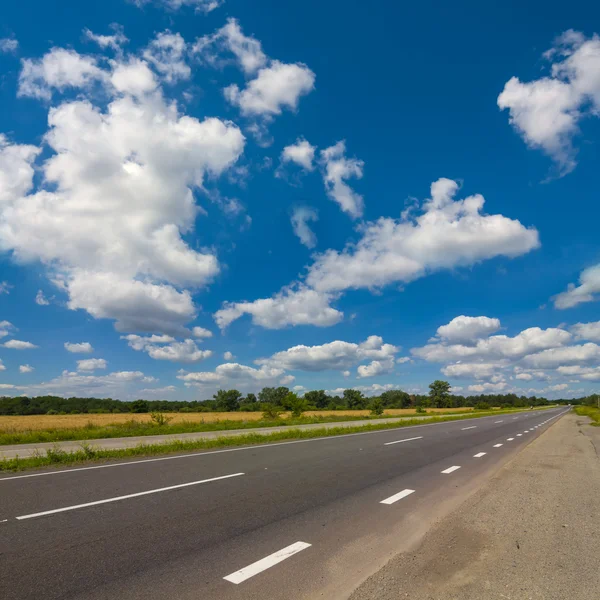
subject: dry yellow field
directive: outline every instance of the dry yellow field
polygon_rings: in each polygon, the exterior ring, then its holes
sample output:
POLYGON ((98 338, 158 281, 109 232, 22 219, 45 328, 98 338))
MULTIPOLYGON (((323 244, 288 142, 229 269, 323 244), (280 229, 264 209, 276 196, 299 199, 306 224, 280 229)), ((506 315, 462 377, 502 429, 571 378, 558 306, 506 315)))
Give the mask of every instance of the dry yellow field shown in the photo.
MULTIPOLYGON (((0 432, 12 432, 54 429, 70 429, 84 427, 90 423, 97 425, 107 425, 120 424, 132 420, 140 422, 150 422, 150 414, 139 414, 121 413, 119 414, 99 414, 0 416, 0 432)), ((253 421, 262 419, 262 412, 210 412, 206 413, 168 413, 172 419, 171 423, 188 422, 202 422, 207 423, 226 420, 239 421, 253 421)), ((366 416, 371 413, 367 410, 347 410, 343 411, 306 411, 305 416, 366 416)), ((415 409, 387 409, 384 414, 393 415, 413 414, 415 409)), ((473 409, 468 407, 457 409, 427 409, 427 412, 443 413, 457 411, 468 411, 473 409)), ((290 413, 283 413, 283 418, 287 417, 290 413)))

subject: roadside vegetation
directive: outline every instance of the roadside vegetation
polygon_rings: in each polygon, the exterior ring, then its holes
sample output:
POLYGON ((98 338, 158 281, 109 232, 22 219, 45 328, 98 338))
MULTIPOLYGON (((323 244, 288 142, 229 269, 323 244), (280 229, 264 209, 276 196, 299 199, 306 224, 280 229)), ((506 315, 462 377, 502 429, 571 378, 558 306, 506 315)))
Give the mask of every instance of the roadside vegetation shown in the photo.
MULTIPOLYGON (((414 418, 398 422, 380 423, 351 427, 338 427, 303 430, 292 428, 269 434, 250 433, 232 437, 219 437, 212 439, 179 440, 163 444, 141 444, 133 448, 112 450, 94 448, 88 442, 82 442, 81 449, 73 452, 66 452, 58 446, 25 458, 0 459, 0 472, 25 470, 24 469, 62 465, 66 466, 93 461, 100 461, 112 459, 123 459, 211 449, 225 447, 250 445, 335 436, 339 435, 400 428, 424 424, 423 420, 414 418)), ((473 411, 467 414, 457 415, 432 416, 426 420, 427 424, 440 422, 471 419, 483 416, 518 412, 525 409, 509 409, 505 410, 473 411)))
POLYGON ((588 405, 579 405, 574 408, 577 415, 589 417, 593 421, 590 425, 600 426, 600 407, 596 406, 588 405))

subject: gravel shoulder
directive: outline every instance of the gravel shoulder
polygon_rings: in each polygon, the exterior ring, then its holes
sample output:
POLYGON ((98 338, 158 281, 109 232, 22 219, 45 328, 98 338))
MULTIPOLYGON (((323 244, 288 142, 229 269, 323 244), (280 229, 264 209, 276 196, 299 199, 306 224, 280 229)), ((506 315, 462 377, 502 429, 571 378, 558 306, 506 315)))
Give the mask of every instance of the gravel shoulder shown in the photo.
POLYGON ((482 488, 463 503, 460 508, 439 522, 427 533, 418 547, 395 557, 382 569, 364 582, 351 596, 351 600, 394 600, 408 598, 414 600, 598 600, 600 592, 600 532, 597 527, 600 513, 600 428, 588 426, 589 419, 570 413, 562 418, 509 462, 482 488))

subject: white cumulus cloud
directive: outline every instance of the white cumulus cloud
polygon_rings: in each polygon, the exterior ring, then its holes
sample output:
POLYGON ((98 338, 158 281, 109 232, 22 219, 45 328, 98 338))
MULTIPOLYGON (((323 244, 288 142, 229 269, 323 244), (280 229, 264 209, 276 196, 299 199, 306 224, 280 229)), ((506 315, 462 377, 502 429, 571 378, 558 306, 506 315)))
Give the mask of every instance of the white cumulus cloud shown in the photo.
POLYGON ((499 319, 482 316, 476 317, 472 317, 461 315, 453 319, 446 325, 439 327, 437 331, 437 335, 444 340, 455 343, 468 343, 482 337, 486 337, 500 329, 500 323, 499 319))
POLYGON ((307 171, 311 171, 315 168, 313 163, 315 154, 316 147, 312 145, 304 138, 298 138, 294 144, 289 145, 284 148, 281 154, 281 163, 292 162, 298 165, 307 171))
POLYGON ((34 371, 34 367, 28 364, 24 364, 26 365, 20 365, 19 368, 20 373, 25 374, 25 373, 29 373, 34 371))
POLYGON ((555 160, 564 175, 576 166, 573 138, 579 131, 579 122, 587 116, 597 116, 600 111, 600 39, 597 34, 588 39, 580 32, 569 30, 556 40, 555 46, 544 57, 552 61, 550 75, 525 83, 513 76, 506 84, 498 99, 498 107, 509 110, 511 123, 530 146, 540 148, 555 160))
POLYGON ((567 290, 558 294, 552 298, 555 308, 562 309, 572 308, 580 304, 597 300, 597 294, 600 294, 600 264, 585 269, 581 274, 579 280, 579 285, 569 284, 567 290))
POLYGON ((92 359, 83 359, 77 361, 77 371, 93 371, 99 369, 106 369, 107 365, 107 361, 104 359, 90 358, 92 359))
POLYGON ((9 349, 14 349, 18 350, 33 349, 37 348, 39 347, 30 342, 14 339, 12 339, 2 344, 2 346, 9 349))
POLYGON ((64 347, 68 352, 75 353, 92 353, 94 350, 92 346, 89 342, 84 342, 78 343, 64 342, 64 347))

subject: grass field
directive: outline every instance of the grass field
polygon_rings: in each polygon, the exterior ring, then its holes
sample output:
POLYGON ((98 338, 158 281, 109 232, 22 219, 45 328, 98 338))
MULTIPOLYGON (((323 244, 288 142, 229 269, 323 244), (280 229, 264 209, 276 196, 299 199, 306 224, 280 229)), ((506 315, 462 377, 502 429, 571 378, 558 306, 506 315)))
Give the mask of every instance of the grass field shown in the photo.
MULTIPOLYGON (((133 420, 139 423, 151 423, 150 414, 141 414, 121 413, 119 414, 95 414, 0 416, 0 434, 47 430, 86 428, 91 425, 98 426, 110 426, 128 423, 133 420)), ((261 421, 263 412, 215 412, 193 413, 166 413, 171 419, 170 424, 187 423, 212 423, 226 421, 261 421)), ((346 417, 363 418, 370 415, 370 410, 343 410, 339 411, 308 411, 303 414, 307 417, 319 417, 342 416, 347 420, 351 420, 346 417)), ((416 415, 414 409, 389 409, 385 411, 384 416, 391 416, 416 415)), ((468 412, 473 410, 470 406, 460 408, 436 409, 428 409, 428 413, 437 413, 468 412)), ((290 413, 283 413, 282 418, 286 419, 290 417, 290 413)))
MULTIPOLYGON (((301 417, 294 418, 288 413, 284 413, 280 419, 263 420, 262 412, 216 413, 175 413, 165 414, 169 421, 161 426, 153 423, 149 414, 103 414, 61 415, 0 416, 0 445, 23 444, 124 437, 186 433, 267 427, 286 425, 292 427, 296 425, 326 423, 375 418, 366 410, 360 411, 309 411, 301 417)), ((391 409, 383 417, 406 416, 413 416, 417 414, 414 410, 391 409)), ((463 414, 473 409, 432 409, 431 414, 463 414)))

